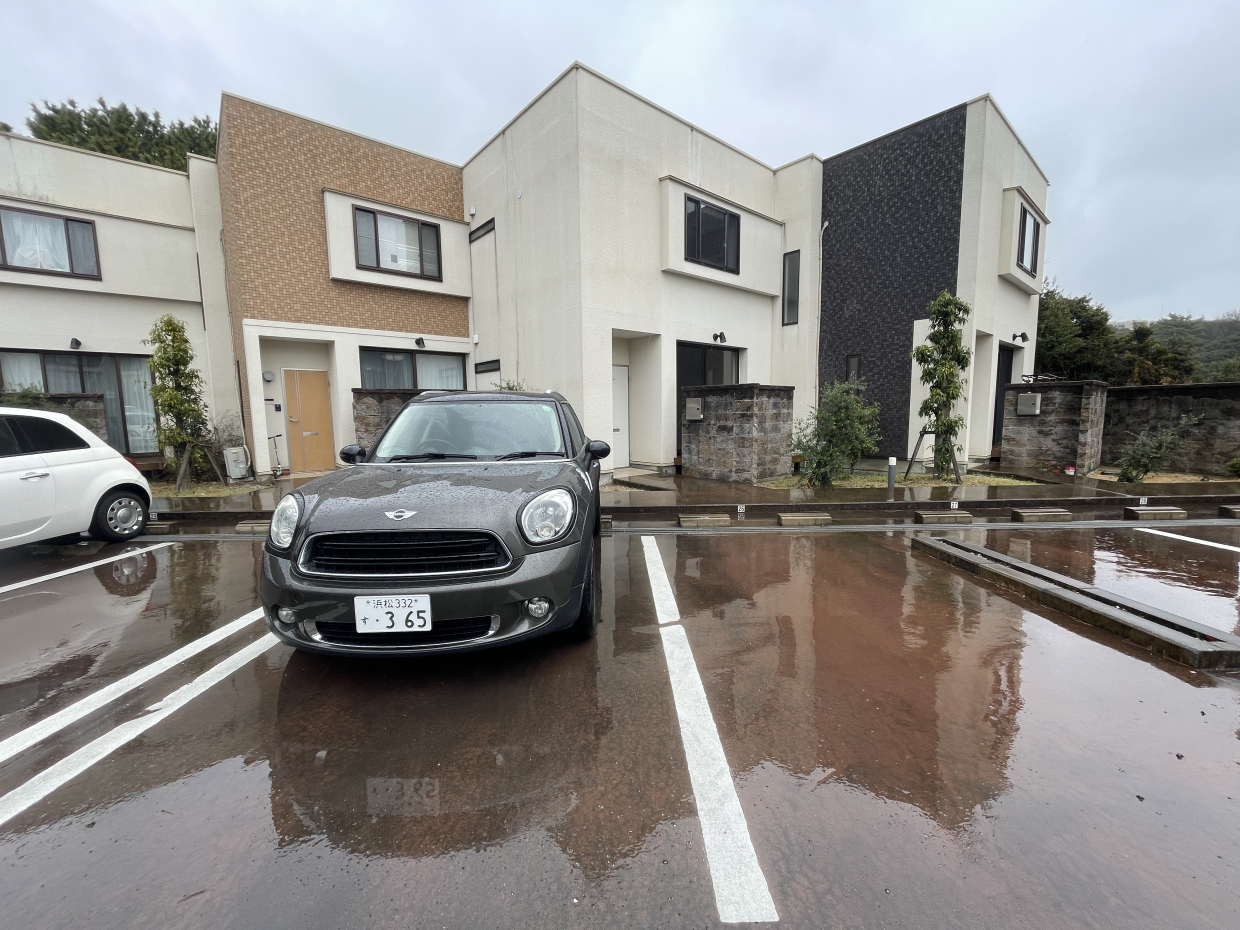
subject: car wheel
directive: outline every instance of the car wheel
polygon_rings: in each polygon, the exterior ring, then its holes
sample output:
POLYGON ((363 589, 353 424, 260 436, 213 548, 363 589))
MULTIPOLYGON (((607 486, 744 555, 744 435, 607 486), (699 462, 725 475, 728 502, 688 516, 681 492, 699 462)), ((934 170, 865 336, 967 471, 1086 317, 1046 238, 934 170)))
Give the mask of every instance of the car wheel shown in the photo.
POLYGON ((103 496, 96 507, 90 533, 97 538, 115 542, 126 541, 135 537, 144 530, 147 520, 147 511, 146 504, 139 495, 131 491, 121 489, 109 492, 103 496))
POLYGON ((585 581, 583 585, 582 604, 578 619, 565 631, 568 639, 575 641, 587 641, 593 638, 596 630, 601 598, 600 586, 595 567, 595 557, 598 551, 597 546, 592 546, 588 561, 585 581))

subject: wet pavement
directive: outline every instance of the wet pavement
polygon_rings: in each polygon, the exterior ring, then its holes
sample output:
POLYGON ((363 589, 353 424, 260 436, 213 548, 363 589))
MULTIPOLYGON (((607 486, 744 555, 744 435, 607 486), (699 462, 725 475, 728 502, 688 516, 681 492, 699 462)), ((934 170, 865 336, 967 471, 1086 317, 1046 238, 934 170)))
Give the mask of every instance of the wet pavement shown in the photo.
MULTIPOLYGON (((654 590, 666 573, 761 872, 782 924, 791 927, 1225 927, 1240 913, 1240 677, 1193 672, 912 552, 903 528, 847 532, 663 533, 653 538, 660 565, 647 563, 640 529, 603 539, 603 618, 595 641, 577 645, 550 638, 471 656, 397 661, 336 660, 264 645, 257 621, 0 763, 0 817, 13 797, 254 642, 262 654, 0 824, 0 893, 5 927, 717 927, 721 875, 708 859, 679 700, 674 699, 654 590)), ((234 622, 257 605, 258 540, 150 538, 133 545, 0 551, 0 599, 0 743, 234 622)), ((1231 630, 1236 623, 1240 552, 1125 527, 1046 529, 1007 526, 964 529, 965 538, 1231 630)), ((1240 527, 1190 524, 1156 529, 1240 549, 1240 527)))

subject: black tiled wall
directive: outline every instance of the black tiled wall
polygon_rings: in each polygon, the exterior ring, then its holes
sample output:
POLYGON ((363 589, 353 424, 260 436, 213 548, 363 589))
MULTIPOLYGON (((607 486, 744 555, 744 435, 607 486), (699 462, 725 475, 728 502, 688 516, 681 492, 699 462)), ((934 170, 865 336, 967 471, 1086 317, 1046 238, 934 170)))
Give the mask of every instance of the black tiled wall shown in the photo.
POLYGON ((868 385, 866 397, 882 403, 880 455, 906 456, 914 321, 925 317, 926 306, 944 289, 956 293, 964 154, 966 105, 962 105, 824 161, 823 220, 830 222, 823 238, 823 276, 819 376, 822 385, 846 378, 846 356, 861 354, 861 373, 868 385))

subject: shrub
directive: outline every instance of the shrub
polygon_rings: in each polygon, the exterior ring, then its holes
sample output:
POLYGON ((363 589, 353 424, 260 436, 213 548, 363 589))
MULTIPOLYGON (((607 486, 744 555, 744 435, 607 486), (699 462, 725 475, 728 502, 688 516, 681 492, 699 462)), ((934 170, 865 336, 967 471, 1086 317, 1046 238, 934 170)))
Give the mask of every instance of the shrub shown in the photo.
POLYGON ((1165 427, 1154 431, 1145 430, 1138 434, 1135 439, 1124 447, 1118 463, 1119 469, 1118 480, 1122 482, 1139 482, 1150 472, 1166 467, 1181 450, 1184 444, 1179 430, 1196 425, 1197 419, 1182 415, 1179 427, 1165 427))
POLYGON ((803 456, 802 471, 808 484, 813 487, 830 486, 846 465, 850 471, 862 456, 877 453, 879 439, 878 428, 880 405, 876 402, 865 402, 863 395, 866 386, 864 380, 853 378, 846 382, 836 382, 822 391, 819 405, 808 417, 794 424, 791 452, 803 456))
POLYGON ((502 379, 498 382, 492 382, 492 386, 501 391, 527 392, 529 389, 523 380, 510 380, 502 379))
POLYGON ((1240 457, 1229 461, 1226 466, 1228 472, 1234 476, 1240 478, 1240 457))

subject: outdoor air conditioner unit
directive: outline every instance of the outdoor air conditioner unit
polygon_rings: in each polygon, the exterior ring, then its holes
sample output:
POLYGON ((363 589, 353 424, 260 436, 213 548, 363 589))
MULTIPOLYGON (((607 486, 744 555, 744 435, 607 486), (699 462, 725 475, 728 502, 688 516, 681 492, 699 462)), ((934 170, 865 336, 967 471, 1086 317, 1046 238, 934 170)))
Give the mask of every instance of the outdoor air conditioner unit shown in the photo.
POLYGON ((243 479, 248 477, 251 463, 249 451, 246 446, 224 448, 223 454, 227 476, 231 480, 243 479))

